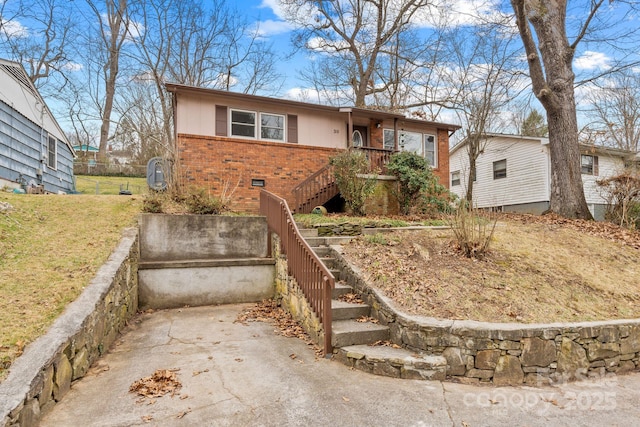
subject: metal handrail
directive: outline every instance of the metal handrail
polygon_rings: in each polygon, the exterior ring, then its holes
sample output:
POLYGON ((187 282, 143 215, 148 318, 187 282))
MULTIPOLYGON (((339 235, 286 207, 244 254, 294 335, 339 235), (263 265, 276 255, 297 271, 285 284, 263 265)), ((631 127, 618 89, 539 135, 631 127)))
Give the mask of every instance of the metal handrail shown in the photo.
POLYGON ((323 326, 324 332, 324 354, 332 353, 331 337, 331 324, 332 320, 331 307, 332 291, 335 286, 335 279, 333 275, 311 248, 299 231, 286 201, 278 196, 263 189, 260 194, 260 213, 267 218, 269 234, 276 233, 280 238, 281 252, 287 256, 288 274, 294 278, 323 326))

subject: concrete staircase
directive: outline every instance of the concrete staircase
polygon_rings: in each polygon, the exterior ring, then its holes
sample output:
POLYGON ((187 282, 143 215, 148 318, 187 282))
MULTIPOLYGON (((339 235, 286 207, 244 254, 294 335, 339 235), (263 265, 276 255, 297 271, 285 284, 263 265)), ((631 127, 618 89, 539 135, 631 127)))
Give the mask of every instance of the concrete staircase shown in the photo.
POLYGON ((353 237, 342 236, 338 237, 318 237, 316 229, 299 229, 320 260, 330 269, 336 280, 336 284, 332 297, 332 344, 334 348, 334 358, 348 366, 374 374, 409 379, 443 380, 446 375, 446 361, 445 357, 420 354, 393 345, 389 342, 390 330, 388 326, 379 324, 370 317, 371 312, 369 304, 346 302, 344 296, 350 294, 353 300, 354 289, 341 278, 341 271, 336 268, 336 261, 332 256, 329 246, 348 243, 353 237), (374 345, 374 343, 382 343, 385 345, 374 345))

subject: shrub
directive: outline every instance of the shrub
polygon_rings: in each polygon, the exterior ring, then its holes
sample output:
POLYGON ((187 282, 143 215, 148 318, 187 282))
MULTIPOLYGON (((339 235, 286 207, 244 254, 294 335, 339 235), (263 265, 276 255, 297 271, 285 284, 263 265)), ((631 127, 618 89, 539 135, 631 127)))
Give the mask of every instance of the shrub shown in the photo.
POLYGON ((142 207, 142 212, 151 213, 163 213, 163 200, 162 202, 163 195, 159 194, 152 191, 144 197, 142 207))
POLYGON ((630 228, 640 228, 640 175, 637 171, 631 170, 627 170, 620 174, 609 178, 598 180, 597 183, 603 190, 605 199, 607 200, 607 211, 605 214, 605 219, 618 225, 630 228))
POLYGON ((225 208, 225 207, 221 200, 208 194, 205 190, 200 188, 201 189, 190 189, 185 197, 184 202, 189 213, 204 215, 211 214, 216 215, 221 213, 225 208))
POLYGON ((362 176, 370 173, 370 163, 363 152, 354 150, 341 152, 330 160, 338 188, 347 205, 353 214, 357 216, 362 216, 365 214, 364 209, 364 205, 368 197, 374 192, 377 181, 376 177, 366 177, 362 176))
POLYGON ((436 178, 433 174, 431 168, 423 157, 415 153, 409 152, 400 152, 392 155, 387 167, 388 171, 396 177, 398 185, 395 196, 398 198, 402 214, 408 215, 412 208, 422 205, 422 210, 427 211, 434 208, 440 212, 448 210, 452 197, 446 188, 438 183, 436 178))
POLYGON ((497 216, 488 212, 471 207, 466 201, 461 201, 458 207, 450 218, 449 224, 454 234, 458 248, 466 257, 481 259, 488 252, 490 244, 492 240, 497 220, 497 216))

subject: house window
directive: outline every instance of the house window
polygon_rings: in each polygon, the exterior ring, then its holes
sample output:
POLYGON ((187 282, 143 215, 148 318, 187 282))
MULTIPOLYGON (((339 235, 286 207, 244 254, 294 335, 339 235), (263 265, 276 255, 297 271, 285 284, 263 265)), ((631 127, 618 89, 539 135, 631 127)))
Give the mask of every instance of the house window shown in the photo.
POLYGON ((260 129, 261 139, 264 139, 280 141, 284 141, 284 135, 285 117, 282 115, 271 114, 265 113, 260 113, 260 129))
POLYGON ((581 157, 581 173, 588 175, 598 175, 598 157, 591 155, 584 155, 584 153, 581 157))
POLYGON ((231 110, 231 135, 234 136, 256 138, 256 113, 254 112, 237 110, 231 110))
POLYGON ((384 129, 383 132, 383 138, 384 148, 388 150, 395 150, 395 137, 394 130, 390 129, 384 129))
POLYGON ((437 144, 435 143, 436 139, 434 135, 424 134, 424 156, 427 161, 431 167, 437 167, 437 144))
POLYGON ((493 162, 493 178, 496 179, 506 178, 507 176, 507 164, 506 159, 504 159, 499 161, 493 162))
POLYGON ((454 186, 459 186, 461 182, 460 171, 453 171, 455 172, 451 172, 451 185, 454 186))
POLYGON ((53 169, 56 169, 56 154, 57 142, 55 138, 49 134, 48 141, 47 166, 53 169))
POLYGON ((423 157, 423 140, 422 142, 423 137, 421 133, 409 132, 400 132, 400 140, 401 150, 406 151, 413 152, 423 157))

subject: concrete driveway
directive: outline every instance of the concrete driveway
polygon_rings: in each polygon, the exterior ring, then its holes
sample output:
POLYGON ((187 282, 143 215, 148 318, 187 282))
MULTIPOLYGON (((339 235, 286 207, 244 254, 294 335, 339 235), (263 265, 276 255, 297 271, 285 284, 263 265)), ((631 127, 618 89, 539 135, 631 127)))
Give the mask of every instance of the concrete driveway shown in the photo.
POLYGON ((316 359, 312 350, 302 340, 275 335, 271 324, 254 322, 246 326, 233 321, 247 304, 159 311, 137 317, 113 349, 95 365, 87 376, 73 384, 71 391, 42 420, 42 426, 327 426, 640 426, 640 374, 602 378, 597 380, 543 388, 521 387, 494 387, 395 379, 370 375, 325 359, 316 359), (152 375, 157 369, 174 369, 182 386, 178 393, 153 399, 141 399, 129 391, 130 385, 138 379, 152 375))

